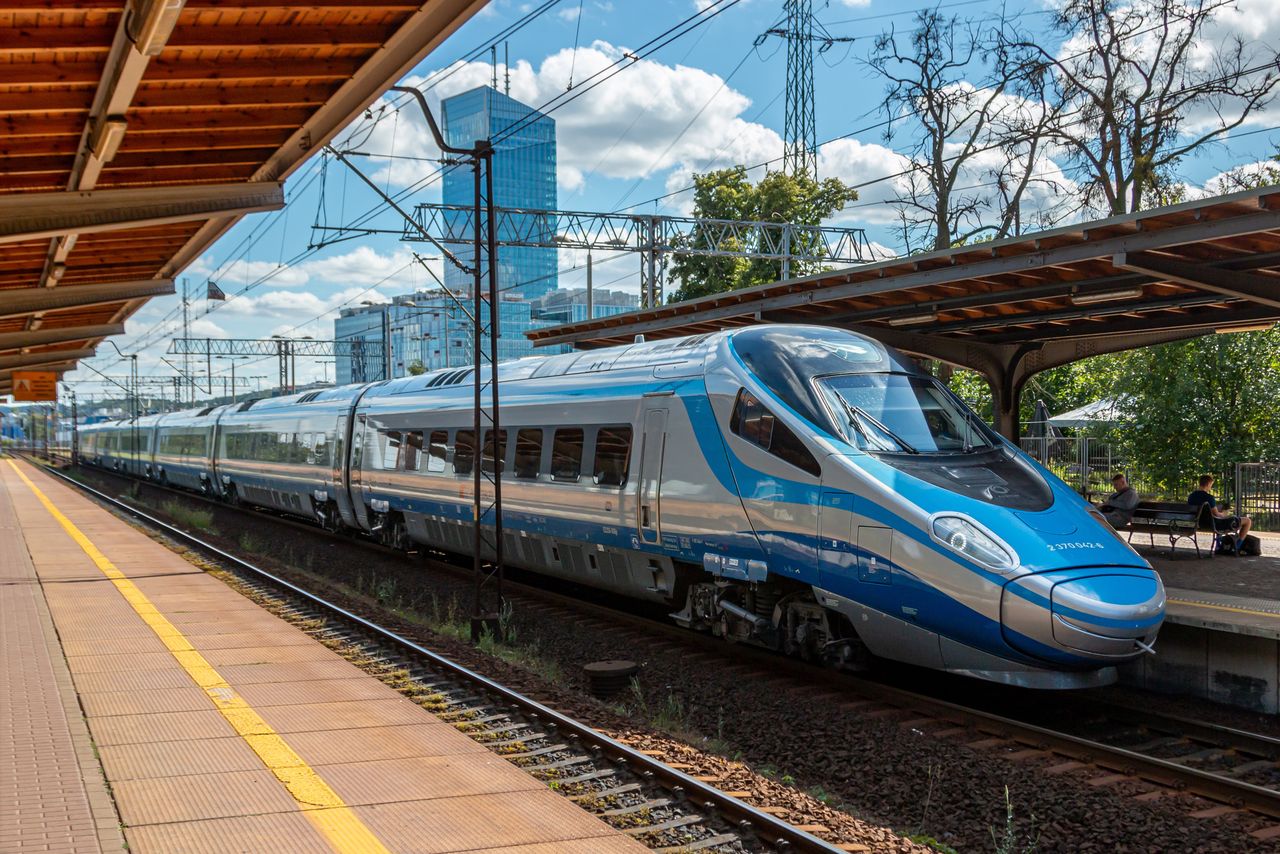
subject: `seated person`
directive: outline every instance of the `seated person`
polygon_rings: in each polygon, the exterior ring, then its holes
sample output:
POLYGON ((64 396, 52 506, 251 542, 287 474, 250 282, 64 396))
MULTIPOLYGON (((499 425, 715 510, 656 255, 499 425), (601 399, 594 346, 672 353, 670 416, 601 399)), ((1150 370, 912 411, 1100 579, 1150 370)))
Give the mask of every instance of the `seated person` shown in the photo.
POLYGON ((1116 474, 1112 480, 1114 491, 1099 508, 1109 523, 1114 529, 1119 530, 1129 524, 1139 503, 1140 497, 1134 488, 1128 484, 1127 477, 1123 474, 1116 474))
POLYGON ((1216 479, 1211 475, 1204 475, 1199 480, 1199 488, 1188 496, 1188 503, 1195 508, 1207 504, 1213 517, 1214 530, 1218 532, 1229 532, 1237 528, 1235 536, 1235 552, 1239 554, 1239 548, 1250 530, 1252 522, 1251 517, 1233 515, 1218 507, 1218 502, 1210 492, 1216 479))

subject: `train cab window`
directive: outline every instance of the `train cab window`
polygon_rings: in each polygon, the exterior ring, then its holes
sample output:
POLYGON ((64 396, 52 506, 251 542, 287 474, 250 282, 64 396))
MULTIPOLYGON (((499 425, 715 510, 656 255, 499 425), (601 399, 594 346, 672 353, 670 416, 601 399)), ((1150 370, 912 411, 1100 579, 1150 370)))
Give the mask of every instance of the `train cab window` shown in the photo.
POLYGON ((594 480, 597 485, 623 487, 627 481, 629 460, 632 438, 632 428, 628 426, 601 427, 597 433, 595 449, 594 472, 594 480))
POLYGON ((730 425, 732 432, 788 463, 816 477, 822 473, 818 462, 790 428, 776 418, 754 395, 743 388, 739 393, 733 412, 730 425))
POLYGON ((461 476, 470 475, 474 467, 475 451, 475 435, 473 430, 459 430, 456 435, 454 459, 454 473, 461 476))
POLYGON ((577 482, 580 476, 585 438, 582 428, 561 428, 554 431, 552 454, 552 466, 551 471, 553 479, 558 481, 577 482))
POLYGON ((423 431, 409 431, 404 434, 403 455, 403 469, 407 471, 418 471, 421 464, 423 437, 423 431))
POLYGON ((517 431, 514 464, 514 476, 519 479, 536 479, 541 469, 543 430, 536 428, 524 428, 517 431))
POLYGON ((440 430, 431 432, 427 448, 426 471, 430 473, 440 473, 445 471, 447 452, 448 431, 440 430))
POLYGON ((497 431, 496 448, 494 441, 494 431, 486 430, 484 434, 484 441, 482 447, 482 470, 486 472, 491 473, 495 471, 495 457, 498 462, 498 472, 505 468, 504 464, 506 455, 507 437, 506 429, 497 431))

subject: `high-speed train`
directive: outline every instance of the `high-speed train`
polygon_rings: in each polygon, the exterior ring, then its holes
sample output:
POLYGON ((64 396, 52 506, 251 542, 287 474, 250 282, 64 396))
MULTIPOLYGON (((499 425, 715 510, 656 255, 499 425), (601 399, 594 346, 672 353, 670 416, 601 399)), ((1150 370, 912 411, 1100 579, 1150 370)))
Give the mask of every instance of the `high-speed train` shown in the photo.
POLYGON ((950 391, 904 356, 865 336, 817 326, 763 326, 515 361, 501 365, 502 429, 494 442, 473 433, 471 368, 90 426, 82 432, 82 460, 241 503, 310 518, 327 527, 364 532, 392 546, 470 553, 474 467, 502 472, 505 557, 512 565, 669 606, 679 624, 839 665, 858 666, 876 657, 1027 687, 1076 689, 1114 680, 1115 666, 1150 652, 1164 615, 1165 597, 1160 577, 1071 489, 990 429, 950 391))

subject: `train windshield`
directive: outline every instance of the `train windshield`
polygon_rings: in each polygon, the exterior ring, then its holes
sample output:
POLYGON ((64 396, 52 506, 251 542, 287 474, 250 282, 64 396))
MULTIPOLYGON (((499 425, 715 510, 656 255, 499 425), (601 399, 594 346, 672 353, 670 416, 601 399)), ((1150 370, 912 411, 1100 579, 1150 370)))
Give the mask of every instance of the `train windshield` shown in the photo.
POLYGON ((992 450, 1000 443, 973 413, 931 377, 894 373, 861 373, 820 377, 815 381, 833 411, 846 439, 862 450, 875 453, 908 454, 967 454, 992 450))

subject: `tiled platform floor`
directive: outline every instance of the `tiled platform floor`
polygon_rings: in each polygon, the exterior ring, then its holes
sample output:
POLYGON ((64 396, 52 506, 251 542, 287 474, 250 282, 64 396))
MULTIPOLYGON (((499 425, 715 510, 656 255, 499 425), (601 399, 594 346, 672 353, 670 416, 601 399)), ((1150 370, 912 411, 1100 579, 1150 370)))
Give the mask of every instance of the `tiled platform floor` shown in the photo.
POLYGON ((39 795, 34 812, 18 813, 18 825, 33 834, 65 826, 97 845, 92 799, 80 781, 105 771, 131 852, 229 852, 361 850, 320 829, 327 816, 343 815, 392 852, 505 851, 610 853, 644 849, 304 635, 36 468, 19 462, 21 470, 185 640, 257 717, 264 732, 243 732, 214 701, 220 689, 201 688, 158 634, 7 463, 0 460, 0 529, 12 533, 2 541, 6 649, 23 649, 21 656, 6 655, 1 678, 33 688, 11 692, 0 723, 0 752, 26 749, 11 734, 37 715, 46 735, 25 771, 39 795), (57 684, 56 664, 63 655, 101 761, 101 769, 76 763, 72 727, 56 719, 60 699, 35 689, 57 684), (278 738, 341 804, 316 807, 282 781, 295 770, 267 767, 256 738, 278 738), (42 592, 63 649, 51 648, 28 601, 42 592), (27 629, 6 618, 25 608, 27 629))

